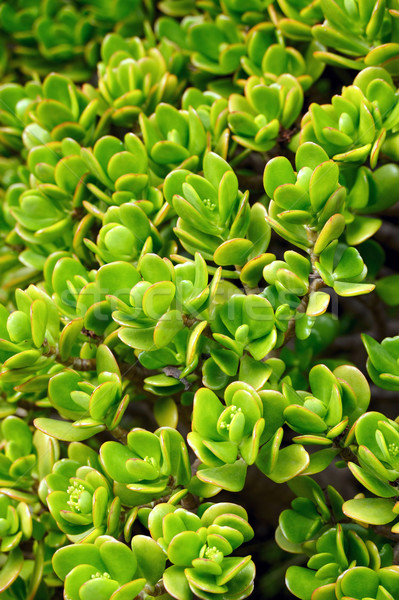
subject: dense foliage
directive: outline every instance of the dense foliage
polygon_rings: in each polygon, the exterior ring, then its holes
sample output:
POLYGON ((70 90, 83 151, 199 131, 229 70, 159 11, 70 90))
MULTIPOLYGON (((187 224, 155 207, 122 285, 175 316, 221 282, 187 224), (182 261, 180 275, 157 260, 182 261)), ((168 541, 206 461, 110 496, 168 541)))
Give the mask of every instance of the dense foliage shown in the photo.
POLYGON ((82 600, 234 600, 294 596, 304 600, 399 600, 399 417, 393 403, 399 392, 398 272, 399 128, 399 0, 390 0, 30 0, 0 1, 0 508, 0 596, 6 600, 82 600), (273 522, 278 546, 269 538, 273 522), (284 570, 289 592, 282 590, 284 570))

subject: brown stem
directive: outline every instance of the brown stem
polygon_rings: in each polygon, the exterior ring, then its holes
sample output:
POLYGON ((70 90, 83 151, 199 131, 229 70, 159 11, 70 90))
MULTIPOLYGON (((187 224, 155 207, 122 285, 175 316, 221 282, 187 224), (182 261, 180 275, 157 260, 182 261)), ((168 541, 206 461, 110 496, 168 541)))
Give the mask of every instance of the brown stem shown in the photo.
POLYGON ((373 525, 372 527, 373 529, 377 534, 399 543, 399 534, 393 533, 389 525, 373 525))
POLYGON ((181 372, 177 367, 171 366, 167 366, 162 369, 162 370, 168 377, 172 377, 182 382, 184 386, 185 391, 186 391, 191 388, 191 384, 185 377, 181 377, 181 372))
MULTIPOLYGON (((194 317, 183 314, 182 313, 182 317, 184 325, 189 328, 198 323, 202 321, 201 320, 194 317)), ((213 337, 211 329, 209 325, 209 323, 202 332, 203 333, 200 334, 213 340, 213 337)))
POLYGON ((137 595, 134 600, 142 600, 148 596, 156 597, 164 595, 166 592, 166 590, 163 583, 163 580, 159 580, 155 585, 156 586, 152 586, 148 584, 145 586, 144 590, 137 595))
POLYGON ((195 512, 198 507, 200 503, 200 500, 198 496, 194 496, 193 494, 189 493, 188 495, 183 498, 182 499, 180 503, 182 507, 183 508, 191 512, 195 512))
POLYGON ((333 447, 338 448, 340 451, 340 455, 341 459, 347 463, 352 462, 356 464, 358 464, 358 459, 355 453, 348 447, 342 447, 339 441, 335 440, 333 444, 333 447))
POLYGON ((127 436, 129 432, 123 428, 119 426, 118 426, 111 430, 111 434, 112 434, 114 438, 121 442, 121 443, 126 444, 127 440, 127 436))
POLYGON ((96 371, 96 359, 82 359, 78 357, 70 357, 67 359, 63 359, 61 355, 57 346, 55 347, 49 346, 47 340, 44 340, 43 345, 45 349, 42 355, 47 357, 52 358, 57 362, 65 366, 69 366, 78 371, 96 371))
POLYGON ((283 346, 294 336, 295 332, 295 326, 297 319, 297 313, 302 313, 303 315, 306 311, 308 306, 311 293, 312 293, 324 287, 324 282, 317 274, 309 287, 308 293, 302 298, 301 302, 298 307, 294 316, 290 320, 284 337, 283 346))

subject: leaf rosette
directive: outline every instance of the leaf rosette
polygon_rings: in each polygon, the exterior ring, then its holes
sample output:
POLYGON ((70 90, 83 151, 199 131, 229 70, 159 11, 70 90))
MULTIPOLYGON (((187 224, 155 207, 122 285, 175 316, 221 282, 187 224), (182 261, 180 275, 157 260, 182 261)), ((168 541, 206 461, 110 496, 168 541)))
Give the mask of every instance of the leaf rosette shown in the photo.
POLYGON ((156 48, 146 49, 144 44, 138 37, 126 40, 116 33, 106 35, 102 45, 101 51, 103 62, 98 63, 98 73, 99 77, 98 88, 103 100, 107 106, 111 107, 110 116, 114 123, 121 126, 130 126, 136 121, 140 112, 151 113, 161 101, 174 105, 181 89, 185 84, 183 70, 185 61, 183 56, 175 50, 173 46, 165 41, 156 48))
POLYGON ((32 516, 28 504, 23 501, 17 501, 4 494, 0 494, 0 549, 2 553, 10 552, 18 548, 20 543, 30 539, 32 535, 32 516))
POLYGON ((131 430, 127 437, 127 445, 112 441, 106 442, 101 446, 100 451, 101 462, 107 475, 114 480, 114 493, 120 497, 122 503, 129 506, 135 506, 148 502, 166 495, 177 487, 187 486, 191 478, 191 472, 187 447, 181 435, 174 429, 167 427, 162 427, 154 433, 138 428, 131 430))
POLYGON ((122 600, 136 597, 143 589, 147 580, 140 576, 136 555, 129 547, 110 536, 99 536, 93 544, 85 543, 70 545, 57 551, 53 558, 53 568, 60 579, 64 581, 65 594, 72 600, 88 600, 94 597, 100 597, 106 600, 122 600))
POLYGON ((236 264, 242 266, 250 259, 264 253, 270 241, 270 228, 265 219, 265 209, 259 202, 250 208, 248 191, 243 195, 238 189, 238 180, 230 165, 215 153, 209 151, 204 157, 204 176, 199 176, 183 169, 171 173, 165 180, 164 192, 167 202, 172 205, 179 217, 175 231, 184 248, 192 255, 199 251, 206 260, 214 260, 217 265, 225 266, 236 264))
POLYGON ((388 72, 379 67, 366 67, 355 79, 353 85, 343 88, 341 95, 334 96, 330 105, 311 104, 308 113, 303 117, 300 142, 312 141, 321 145, 330 157, 339 162, 361 164, 370 156, 370 163, 373 169, 376 165, 381 150, 395 158, 397 157, 396 129, 399 118, 398 98, 397 91, 388 72))
POLYGON ((266 78, 253 75, 246 80, 244 91, 244 97, 238 94, 231 94, 229 98, 229 126, 233 133, 233 139, 243 147, 260 152, 265 152, 271 149, 275 144, 281 128, 287 129, 292 126, 301 111, 303 100, 303 92, 300 84, 295 77, 287 73, 285 73, 276 78, 276 82, 269 82, 266 78))
POLYGON ((159 504, 148 514, 148 524, 151 535, 164 550, 172 565, 166 569, 163 575, 163 583, 168 593, 178 600, 191 600, 195 596, 204 600, 214 599, 222 595, 227 599, 239 597, 244 599, 252 592, 255 568, 250 556, 234 558, 229 556, 236 548, 253 537, 253 531, 248 522, 248 517, 244 508, 231 503, 210 504, 199 506, 198 515, 170 504, 159 504))
POLYGON ((120 499, 113 496, 112 485, 102 472, 98 460, 97 453, 82 444, 74 442, 69 445, 68 458, 62 459, 54 464, 52 471, 41 483, 40 494, 48 506, 51 514, 55 520, 59 529, 65 533, 72 542, 92 542, 98 537, 104 535, 119 535, 121 527, 120 517, 121 507, 120 499))

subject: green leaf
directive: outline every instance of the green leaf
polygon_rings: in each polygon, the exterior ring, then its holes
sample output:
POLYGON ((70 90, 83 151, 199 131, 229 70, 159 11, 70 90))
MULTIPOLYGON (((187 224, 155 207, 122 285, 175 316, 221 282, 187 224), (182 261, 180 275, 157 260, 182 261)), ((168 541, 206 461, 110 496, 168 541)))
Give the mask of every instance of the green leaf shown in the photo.
POLYGON ((161 348, 169 344, 184 327, 184 323, 181 312, 177 310, 170 310, 164 314, 158 322, 154 330, 153 339, 157 348, 161 348))
POLYGON ((340 214, 336 214, 331 217, 327 221, 321 231, 316 241, 314 248, 314 253, 319 254, 333 241, 339 238, 345 228, 345 218, 340 214))
POLYGON ((302 543, 312 538, 322 526, 321 518, 314 506, 313 509, 303 513, 291 509, 285 510, 281 513, 279 520, 279 526, 284 536, 292 543, 302 543))
POLYGON ((362 598, 368 597, 375 598, 379 587, 379 578, 378 573, 371 569, 366 567, 356 566, 346 571, 343 575, 340 581, 340 585, 342 592, 346 596, 362 598))
POLYGON ((139 269, 144 280, 152 283, 156 283, 162 281, 171 281, 172 278, 170 269, 167 262, 172 266, 170 262, 165 259, 164 260, 155 254, 149 253, 140 258, 139 269))
POLYGON ((306 314, 312 317, 319 316, 325 313, 328 307, 330 300, 330 295, 324 292, 311 292, 309 298, 309 302, 306 310, 306 314))
POLYGON ((87 439, 105 429, 105 425, 101 424, 98 424, 86 427, 78 427, 69 422, 45 418, 38 418, 34 420, 34 422, 36 428, 50 436, 63 441, 79 441, 87 439))
POLYGON ((100 600, 108 600, 117 590, 119 586, 118 582, 111 579, 99 578, 92 578, 87 581, 80 586, 79 592, 79 596, 80 600, 90 600, 94 597, 100 600))
POLYGON ((59 349, 61 358, 64 362, 70 357, 72 350, 73 346, 82 330, 84 322, 82 317, 71 321, 64 327, 61 333, 59 340, 59 349))
POLYGON ((168 547, 168 559, 174 564, 178 566, 191 566, 192 561, 199 556, 200 551, 203 545, 203 543, 199 535, 193 531, 184 531, 174 536, 168 547))
POLYGON ((38 299, 32 303, 30 311, 31 318, 32 334, 32 338, 34 343, 37 348, 41 347, 45 338, 47 322, 47 306, 42 300, 38 299))
POLYGON ((24 558, 19 546, 11 551, 8 555, 7 559, 1 570, 0 575, 0 592, 4 592, 17 578, 23 566, 24 562, 24 558))
POLYGON ((295 162, 298 173, 302 168, 307 167, 313 170, 320 165, 329 159, 328 155, 322 147, 312 142, 305 142, 299 146, 295 156, 295 162))
POLYGON ((267 475, 270 479, 276 483, 282 483, 287 481, 298 475, 305 470, 309 463, 309 456, 303 447, 304 446, 294 444, 281 449, 278 454, 276 463, 271 471, 267 475))
POLYGON ((142 535, 135 535, 132 540, 131 545, 137 559, 139 569, 144 578, 154 586, 162 576, 165 568, 166 558, 167 558, 165 554, 158 544, 150 537, 142 535))
POLYGON ((335 190, 338 184, 339 168, 337 164, 332 161, 328 161, 321 164, 315 169, 311 177, 309 185, 309 192, 311 204, 314 211, 317 212, 323 208, 323 206, 331 195, 335 190))
POLYGON ((220 467, 208 468, 197 471, 197 475, 200 480, 206 483, 212 484, 228 491, 237 492, 242 490, 245 484, 245 482, 247 467, 243 460, 240 459, 231 465, 227 464, 220 467))
POLYGON ((160 427, 166 426, 176 428, 178 421, 178 411, 177 406, 175 402, 172 398, 160 398, 155 402, 154 409, 154 416, 157 422, 160 427))
POLYGON ((395 496, 397 492, 395 488, 386 483, 382 481, 378 478, 369 473, 364 469, 353 463, 347 463, 351 471, 356 478, 363 486, 374 494, 383 498, 391 498, 395 496))
POLYGON ((253 247, 253 243, 249 240, 240 238, 236 238, 227 241, 221 244, 215 252, 214 255, 214 260, 217 265, 225 266, 232 265, 242 265, 246 262, 247 258, 253 247))
POLYGON ((192 600, 193 595, 184 572, 184 567, 179 567, 174 565, 170 567, 164 572, 163 577, 163 582, 166 590, 171 596, 180 600, 192 600))
POLYGON ((139 328, 135 329, 131 328, 124 328, 119 331, 118 336, 123 343, 135 349, 144 350, 153 350, 155 345, 154 338, 154 327, 150 327, 146 328, 139 328))
POLYGON ((110 600, 129 600, 138 596, 143 589, 146 584, 146 579, 141 578, 127 583, 117 589, 112 595, 110 600))
POLYGON ((398 516, 393 512, 394 502, 388 499, 372 498, 357 498, 345 502, 342 508, 345 515, 355 520, 373 525, 383 525, 391 522, 398 516))
POLYGON ((290 566, 286 573, 286 584, 290 592, 302 600, 312 600, 313 592, 323 584, 323 580, 316 578, 316 573, 307 568, 296 566, 290 566))
POLYGON ((91 417, 97 421, 102 421, 111 407, 114 403, 119 391, 119 384, 113 381, 106 381, 98 386, 93 392, 90 398, 90 403, 89 408, 91 417))
POLYGON ((382 222, 381 219, 356 215, 353 221, 347 225, 346 234, 346 239, 348 244, 354 246, 362 243, 374 235, 381 226, 382 222))
POLYGON ((143 297, 143 309, 146 316, 152 319, 159 319, 168 309, 175 296, 175 285, 169 281, 162 281, 152 285, 152 286, 148 288, 143 297))
POLYGON ((285 157, 275 157, 266 164, 263 180, 265 191, 270 198, 273 198, 275 191, 280 185, 287 184, 296 184, 296 176, 289 160, 285 157))
POLYGON ((291 404, 284 410, 284 416, 289 426, 295 431, 299 433, 310 434, 317 434, 325 432, 327 430, 327 426, 324 420, 317 414, 305 406, 291 404))
POLYGON ((399 367, 393 356, 386 350, 382 344, 380 344, 370 336, 366 334, 362 334, 362 340, 365 346, 367 352, 374 366, 378 371, 392 374, 399 375, 399 367))
POLYGON ((376 284, 376 292, 385 303, 389 306, 395 306, 399 305, 399 275, 395 274, 379 279, 376 284))

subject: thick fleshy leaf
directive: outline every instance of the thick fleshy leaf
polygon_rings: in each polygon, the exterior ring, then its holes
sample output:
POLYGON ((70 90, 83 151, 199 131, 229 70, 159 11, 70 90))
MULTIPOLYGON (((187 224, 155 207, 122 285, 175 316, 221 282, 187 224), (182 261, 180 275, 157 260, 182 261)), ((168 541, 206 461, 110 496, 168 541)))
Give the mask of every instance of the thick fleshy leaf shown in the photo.
POLYGON ((17 547, 10 552, 5 563, 2 568, 0 575, 0 592, 4 592, 13 582, 18 576, 23 566, 24 560, 23 554, 19 547, 17 547))
POLYGON ((268 162, 265 169, 263 181, 265 190, 269 197, 273 198, 275 190, 281 185, 286 184, 294 184, 296 181, 296 177, 293 169, 288 159, 284 157, 275 157, 268 162))
POLYGON ((323 584, 323 580, 316 578, 315 572, 303 567, 295 566, 290 566, 286 573, 286 584, 291 593, 302 600, 311 600, 314 591, 323 584))
POLYGON ((349 517, 358 521, 375 525, 383 525, 391 522, 398 516, 393 512, 394 502, 388 499, 372 498, 359 498, 346 501, 343 506, 343 512, 349 517))
POLYGON ((105 425, 101 424, 95 424, 82 427, 79 427, 69 422, 46 418, 37 418, 34 422, 36 428, 50 436, 63 441, 79 441, 87 439, 105 429, 105 425))
POLYGON ((164 571, 166 560, 166 555, 157 543, 151 537, 140 535, 135 535, 132 540, 132 548, 135 553, 140 571, 147 581, 154 585, 161 578, 164 571))
POLYGON ((266 475, 276 483, 281 483, 291 479, 305 470, 309 463, 309 455, 301 445, 291 445, 284 448, 279 451, 276 463, 271 471, 266 475))
POLYGON ((171 596, 180 600, 192 600, 193 594, 188 583, 183 567, 174 566, 169 567, 164 573, 163 576, 163 582, 167 591, 171 596))
POLYGON ((155 347, 161 348, 170 343, 180 331, 184 328, 184 324, 181 312, 177 310, 170 310, 162 315, 155 328, 153 336, 155 347))
POLYGON ((231 465, 227 464, 220 467, 202 469, 204 470, 197 471, 197 475, 200 480, 206 483, 210 483, 228 491, 238 492, 242 490, 245 484, 245 482, 247 467, 243 460, 240 459, 235 463, 231 465))

